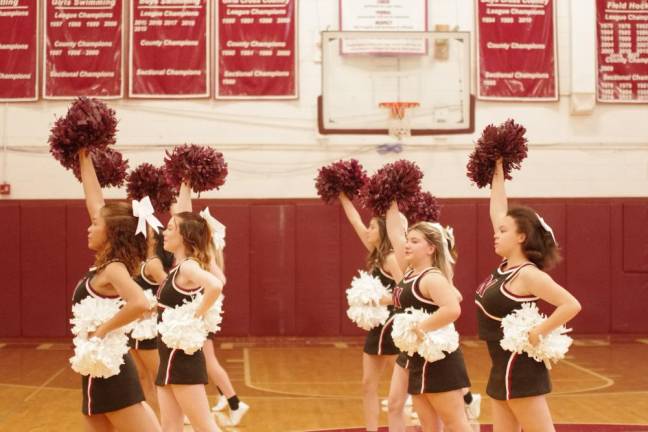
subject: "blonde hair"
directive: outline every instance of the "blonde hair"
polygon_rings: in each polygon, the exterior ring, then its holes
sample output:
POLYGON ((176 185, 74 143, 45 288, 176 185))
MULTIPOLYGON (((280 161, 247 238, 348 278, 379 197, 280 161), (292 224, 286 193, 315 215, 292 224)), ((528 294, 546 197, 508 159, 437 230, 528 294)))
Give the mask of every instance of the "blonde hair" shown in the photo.
POLYGON ((437 223, 425 222, 418 222, 409 228, 408 232, 415 230, 421 233, 424 237, 428 244, 434 246, 434 252, 432 256, 432 265, 438 268, 450 283, 452 283, 454 272, 452 264, 450 261, 451 255, 449 255, 448 243, 445 231, 443 227, 437 223))

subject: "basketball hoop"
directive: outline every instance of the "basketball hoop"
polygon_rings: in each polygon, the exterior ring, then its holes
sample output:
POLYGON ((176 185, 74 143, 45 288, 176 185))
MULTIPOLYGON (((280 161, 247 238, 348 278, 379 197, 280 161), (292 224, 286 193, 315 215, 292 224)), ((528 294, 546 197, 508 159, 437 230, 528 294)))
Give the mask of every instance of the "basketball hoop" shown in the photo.
POLYGON ((389 134, 400 140, 404 137, 411 135, 411 131, 410 122, 406 115, 406 110, 410 108, 417 108, 420 104, 417 102, 379 102, 379 108, 389 108, 389 134))

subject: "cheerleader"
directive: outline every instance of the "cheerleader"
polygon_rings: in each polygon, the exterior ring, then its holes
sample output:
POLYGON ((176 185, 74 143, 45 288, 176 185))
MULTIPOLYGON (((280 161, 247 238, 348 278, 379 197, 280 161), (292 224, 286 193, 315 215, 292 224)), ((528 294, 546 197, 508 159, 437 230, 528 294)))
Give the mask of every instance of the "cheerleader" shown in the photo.
MULTIPOLYGON (((219 394, 217 402, 211 409, 214 413, 229 407, 229 418, 227 422, 228 426, 238 426, 249 409, 249 405, 239 399, 227 373, 216 357, 213 340, 216 333, 210 333, 203 347, 208 377, 216 384, 219 394)), ((224 228, 206 209, 199 213, 207 221, 212 237, 212 242, 210 250, 210 271, 226 284, 226 278, 224 272, 224 262, 223 249, 225 245, 225 237, 224 228)), ((192 212, 191 188, 187 183, 182 182, 176 205, 172 208, 177 212, 185 211, 192 212)), ((190 420, 185 417, 185 424, 190 424, 190 420)))
MULTIPOLYGON (((438 329, 455 321, 461 313, 460 302, 461 296, 452 284, 453 269, 450 260, 450 250, 445 229, 436 223, 420 222, 409 228, 405 239, 399 226, 397 204, 393 202, 387 214, 388 231, 397 259, 405 261, 410 269, 396 288, 392 299, 384 299, 388 303, 392 301, 401 309, 412 307, 430 313, 431 317, 419 324, 416 330, 421 340, 426 332, 438 329)), ((442 428, 441 421, 448 431, 471 431, 464 409, 464 390, 470 386, 461 349, 459 348, 442 359, 431 363, 416 353, 411 357, 402 352, 398 358, 392 379, 392 391, 397 394, 405 390, 413 396, 413 405, 418 414, 424 431, 436 431, 442 428)))
MULTIPOLYGON (((214 303, 222 291, 224 281, 209 271, 210 263, 211 232, 205 219, 190 212, 179 212, 171 218, 164 233, 164 249, 174 254, 176 265, 170 272, 158 292, 158 305, 160 309, 173 308, 193 299, 196 294, 203 292, 203 299, 197 310, 196 315, 201 318, 214 303)), ((172 349, 163 342, 161 336, 158 336, 158 350, 160 357, 160 365, 156 381, 161 414, 162 427, 166 430, 183 430, 183 414, 184 412, 197 430, 214 432, 219 430, 211 414, 205 388, 208 381, 204 352, 200 350, 190 355, 179 349, 172 349)), ((159 319, 163 318, 160 312, 159 319)))
POLYGON ((532 209, 525 207, 508 208, 504 184, 503 159, 499 159, 496 163, 491 185, 490 206, 490 216, 494 231, 494 252, 503 258, 502 264, 478 288, 475 299, 477 305, 479 337, 487 343, 492 365, 486 391, 492 399, 494 430, 503 431, 547 432, 554 431, 551 415, 544 395, 551 391, 550 378, 545 364, 534 360, 524 353, 520 354, 504 351, 500 345, 503 334, 500 321, 507 315, 521 307, 523 303, 544 300, 556 307, 553 313, 541 324, 531 329, 528 336, 530 344, 537 345, 542 337, 572 319, 581 309, 579 302, 545 272, 559 260, 558 248, 552 229, 532 209))
MULTIPOLYGON (((95 252, 95 265, 78 284, 73 294, 73 305, 90 296, 101 298, 120 298, 126 303, 114 317, 97 328, 92 336, 101 338, 113 331, 135 320, 149 308, 142 291, 132 278, 145 255, 146 247, 144 236, 136 234, 138 219, 134 217, 132 205, 124 203, 105 203, 93 164, 86 150, 79 151, 79 165, 87 209, 92 222, 88 230, 88 247, 95 252)), ((126 354, 119 373, 108 378, 82 377, 82 408, 86 430, 101 431, 117 429, 121 431, 157 431, 161 430, 154 413, 144 400, 135 365, 130 355, 126 354)))
MULTIPOLYGON (((365 340, 363 356, 363 403, 366 427, 366 431, 377 431, 379 420, 379 402, 378 387, 383 370, 393 368, 399 350, 395 346, 391 336, 394 308, 390 307, 390 317, 384 324, 370 330, 365 340)), ((372 217, 369 226, 365 226, 359 214, 351 201, 345 193, 339 193, 339 200, 350 223, 361 241, 368 251, 367 266, 373 276, 378 277, 383 285, 387 287, 389 291, 401 280, 403 273, 394 255, 386 230, 385 218, 379 217, 372 217)), ((407 394, 403 394, 402 403, 399 408, 393 404, 389 405, 389 420, 390 430, 405 430, 404 405, 407 394)))
MULTIPOLYGON (((163 237, 161 233, 156 233, 149 226, 147 241, 147 258, 141 265, 137 275, 134 279, 143 290, 150 291, 152 295, 156 296, 160 283, 166 279, 167 271, 171 268, 173 257, 163 249, 163 237)), ((137 340, 131 336, 129 340, 130 352, 136 365, 140 381, 147 401, 157 413, 159 410, 155 380, 159 366, 159 357, 157 349, 157 338, 137 340)), ((149 318, 152 311, 147 311, 142 318, 149 318)))

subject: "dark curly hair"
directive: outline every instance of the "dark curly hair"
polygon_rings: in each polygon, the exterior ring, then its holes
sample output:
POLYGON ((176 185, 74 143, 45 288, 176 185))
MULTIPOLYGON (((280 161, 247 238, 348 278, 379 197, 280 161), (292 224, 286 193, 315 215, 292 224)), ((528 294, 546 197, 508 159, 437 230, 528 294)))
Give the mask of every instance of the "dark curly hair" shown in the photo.
POLYGON ((561 259, 559 249, 550 232, 544 229, 540 221, 536 212, 531 208, 524 206, 515 206, 508 210, 507 215, 514 219, 518 233, 524 234, 525 238, 521 246, 523 252, 529 261, 533 262, 539 269, 546 270, 550 269, 556 265, 561 259))
POLYGON ((112 261, 118 261, 123 263, 127 268, 131 275, 135 275, 139 269, 141 262, 146 258, 147 246, 145 237, 141 234, 135 235, 138 219, 133 214, 132 208, 131 204, 122 202, 106 203, 100 210, 100 215, 104 219, 106 226, 106 233, 107 241, 95 255, 95 266, 99 268, 104 267, 112 261))

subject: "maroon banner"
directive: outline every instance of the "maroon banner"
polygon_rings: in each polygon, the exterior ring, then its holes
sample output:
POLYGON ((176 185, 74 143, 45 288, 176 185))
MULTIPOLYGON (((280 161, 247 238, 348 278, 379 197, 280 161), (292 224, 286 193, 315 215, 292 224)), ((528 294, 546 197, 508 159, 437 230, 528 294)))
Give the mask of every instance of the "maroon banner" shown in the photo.
POLYGON ((129 96, 141 98, 184 98, 209 96, 209 44, 211 39, 209 30, 210 0, 178 0, 162 2, 155 0, 131 0, 129 82, 129 96))
POLYGON ((478 98, 483 99, 536 101, 558 100, 557 62, 555 28, 555 2, 551 0, 537 0, 521 2, 517 0, 477 0, 477 39, 479 54, 479 69, 478 98))
POLYGON ((218 0, 218 43, 216 85, 216 98, 221 99, 294 99, 298 97, 297 88, 297 53, 296 32, 297 0, 218 0))
POLYGON ((14 0, 10 2, 0 2, 0 101, 23 101, 36 100, 38 96, 37 91, 37 74, 38 66, 37 55, 38 33, 38 0, 14 0))
POLYGON ((45 68, 43 76, 45 99, 62 99, 80 96, 91 96, 107 98, 118 98, 123 96, 122 67, 122 16, 123 12, 122 0, 45 0, 45 39, 44 60, 45 68))
POLYGON ((648 4, 645 0, 613 1, 597 0, 597 101, 602 102, 629 103, 648 103, 648 4))

